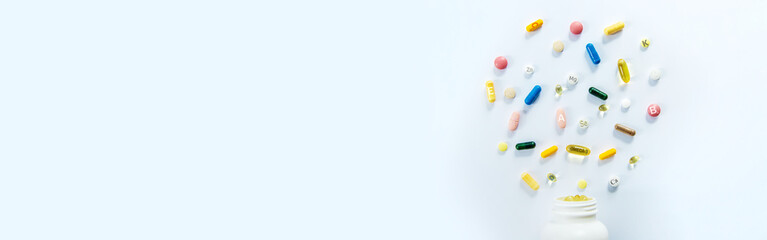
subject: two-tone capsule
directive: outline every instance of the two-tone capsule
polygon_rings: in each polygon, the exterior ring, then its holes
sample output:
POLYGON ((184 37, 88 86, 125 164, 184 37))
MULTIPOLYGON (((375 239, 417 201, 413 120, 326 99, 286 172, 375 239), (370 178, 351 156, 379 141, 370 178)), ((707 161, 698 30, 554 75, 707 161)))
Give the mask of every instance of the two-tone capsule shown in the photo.
POLYGON ((611 35, 616 33, 620 31, 624 28, 625 24, 621 21, 618 22, 609 26, 604 29, 604 34, 607 35, 611 35))
POLYGON ((589 56, 593 64, 599 64, 601 61, 601 59, 598 54, 593 44, 592 43, 588 43, 586 46, 586 49, 589 56))
POLYGON ((630 80, 630 75, 628 67, 626 61, 623 59, 619 59, 618 62, 618 67, 619 73, 621 78, 624 83, 628 83, 630 80))
POLYGON ((540 85, 536 85, 530 92, 524 100, 525 104, 530 105, 535 102, 539 95, 542 90, 540 85))
POLYGON ((518 150, 522 150, 531 149, 535 148, 536 144, 534 141, 527 141, 529 142, 524 142, 516 144, 515 147, 518 150))
POLYGON ((541 19, 539 19, 526 26, 526 30, 527 32, 531 32, 536 30, 538 29, 542 26, 543 22, 543 20, 541 19))
POLYGON ((591 152, 592 151, 588 148, 584 146, 576 145, 572 144, 566 146, 566 150, 567 152, 572 154, 584 156, 588 156, 591 152))
POLYGON ((635 130, 624 125, 620 124, 615 124, 615 129, 618 131, 631 136, 635 136, 636 132, 635 130))
POLYGON ((607 94, 600 90, 594 87, 590 87, 588 91, 589 91, 590 94, 602 100, 607 100, 608 96, 607 94))
POLYGON ((522 180, 533 190, 537 190, 536 191, 539 189, 539 185, 535 179, 528 173, 527 172, 523 172, 521 176, 522 180))

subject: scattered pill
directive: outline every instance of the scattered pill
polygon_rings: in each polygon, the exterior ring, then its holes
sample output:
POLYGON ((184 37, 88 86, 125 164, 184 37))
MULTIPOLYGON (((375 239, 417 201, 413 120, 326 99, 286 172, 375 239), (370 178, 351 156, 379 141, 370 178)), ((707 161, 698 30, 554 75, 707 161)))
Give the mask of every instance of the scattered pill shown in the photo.
POLYGON ((599 106, 598 109, 601 112, 605 112, 609 110, 609 105, 605 104, 603 104, 599 106))
POLYGON ((605 28, 604 30, 604 34, 607 35, 611 35, 616 33, 620 31, 624 28, 625 24, 622 22, 620 21, 616 23, 605 28))
POLYGON ((547 173, 547 179, 549 184, 553 183, 557 181, 557 175, 553 173, 547 173))
POLYGON ((630 99, 624 98, 621 102, 621 107, 625 109, 628 109, 630 107, 631 103, 630 99))
POLYGON ((532 189, 537 191, 539 189, 539 185, 535 179, 528 173, 527 172, 523 172, 521 176, 523 181, 532 189))
POLYGON ((583 195, 573 195, 575 196, 570 196, 562 197, 558 198, 558 200, 569 201, 588 201, 593 199, 583 195))
POLYGON ((536 144, 534 141, 527 141, 529 142, 524 142, 516 144, 515 147, 518 150, 524 150, 531 149, 535 148, 536 144))
POLYGON ((526 30, 527 32, 531 32, 536 30, 540 28, 542 26, 543 22, 543 20, 541 19, 539 19, 534 22, 528 25, 527 24, 526 30))
POLYGON ((534 67, 531 65, 526 65, 524 68, 524 72, 529 75, 534 73, 534 67))
POLYGON ((640 159, 640 157, 635 155, 636 156, 632 156, 629 160, 629 164, 632 165, 636 164, 640 159))
POLYGON ((502 151, 506 151, 508 147, 508 144, 505 142, 500 142, 498 145, 498 150, 504 152, 502 151))
POLYGON ((593 44, 592 43, 588 43, 586 46, 586 49, 589 56, 593 64, 599 64, 601 61, 601 59, 598 54, 593 44))
POLYGON ((556 96, 558 97, 562 95, 564 91, 564 89, 560 84, 556 84, 555 89, 556 96))
POLYGON ((566 116, 564 111, 562 108, 558 108, 556 112, 557 124, 559 128, 565 128, 566 126, 566 116))
POLYGON ((643 38, 641 41, 641 46, 645 48, 648 48, 650 45, 650 40, 647 38, 643 38))
POLYGON ((496 68, 499 69, 505 69, 507 66, 508 62, 506 58, 502 56, 499 56, 495 58, 494 63, 496 68))
POLYGON ((628 127, 624 125, 619 124, 615 124, 615 129, 623 133, 628 135, 633 136, 637 133, 636 132, 635 130, 628 127))
POLYGON ((571 33, 576 34, 581 34, 581 33, 583 29, 583 25, 579 21, 575 21, 570 24, 570 29, 571 33))
POLYGON ((517 129, 519 122, 520 117, 520 113, 515 111, 516 112, 513 112, 509 120, 509 126, 508 126, 510 131, 514 131, 517 129))
POLYGON ((536 85, 529 93, 525 99, 525 104, 530 105, 535 102, 538 97, 539 96, 542 89, 541 89, 540 85, 536 85))
POLYGON ((544 158, 548 157, 553 154, 558 150, 558 147, 555 145, 548 148, 542 152, 541 153, 541 157, 544 158))
POLYGON ((577 183, 578 188, 580 189, 584 189, 587 187, 587 183, 586 180, 582 179, 580 179, 577 183))
POLYGON ((568 75, 568 83, 571 85, 576 85, 578 82, 578 76, 576 74, 572 73, 568 75))
POLYGON ((609 186, 613 187, 614 188, 619 186, 620 179, 618 178, 620 177, 614 176, 610 178, 608 182, 609 186))
POLYGON ((590 87, 588 91, 589 91, 590 94, 602 100, 607 100, 608 96, 607 94, 600 90, 594 87, 590 87))
POLYGON ((653 117, 657 117, 660 113, 661 112, 661 108, 656 104, 652 104, 648 106, 647 111, 648 114, 653 117))
POLYGON ((494 85, 492 80, 488 80, 487 82, 486 80, 486 85, 487 97, 489 102, 492 103, 495 101, 495 96, 494 85))
POLYGON ((580 121, 579 119, 579 127, 583 129, 588 128, 589 124, 590 123, 586 120, 581 119, 580 121))
POLYGON ((600 154, 599 157, 600 160, 605 160, 603 159, 609 158, 615 155, 617 151, 616 150, 615 148, 612 148, 600 154))
POLYGON ((504 95, 507 99, 511 99, 515 97, 516 95, 516 93, 514 89, 512 88, 508 88, 504 89, 504 95))
POLYGON ((566 151, 569 153, 577 155, 586 156, 590 155, 590 149, 586 147, 578 145, 574 145, 572 144, 566 146, 566 151))
POLYGON ((562 52, 564 49, 564 45, 562 41, 558 40, 556 40, 553 44, 553 50, 557 51, 558 52, 562 52))
POLYGON ((660 70, 656 69, 653 69, 650 73, 650 79, 651 79, 656 81, 660 79, 662 74, 660 70))
POLYGON ((628 67, 626 61, 623 59, 619 59, 618 61, 618 65, 619 73, 621 78, 624 83, 628 83, 630 80, 630 75, 628 67))

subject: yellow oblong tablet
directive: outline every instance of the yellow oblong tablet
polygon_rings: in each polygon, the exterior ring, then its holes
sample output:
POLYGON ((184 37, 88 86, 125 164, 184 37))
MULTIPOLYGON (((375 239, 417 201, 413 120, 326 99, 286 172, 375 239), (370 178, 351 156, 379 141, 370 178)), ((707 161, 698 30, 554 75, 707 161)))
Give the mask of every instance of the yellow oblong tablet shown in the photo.
POLYGON ((536 180, 532 178, 532 177, 529 173, 525 172, 523 172, 522 175, 522 180, 532 189, 537 191, 539 189, 539 185, 536 180))
POLYGON ((625 24, 621 21, 618 22, 605 28, 604 30, 604 34, 607 35, 611 35, 616 33, 620 31, 624 28, 625 24))
POLYGON ((618 68, 620 75, 621 78, 624 83, 628 83, 630 80, 630 76, 629 69, 628 69, 626 61, 623 59, 619 59, 618 62, 618 68))
POLYGON ((495 101, 496 97, 495 98, 494 84, 492 80, 487 80, 485 86, 486 84, 487 97, 489 102, 492 103, 495 101))
POLYGON ((566 151, 573 154, 584 156, 586 156, 590 154, 590 149, 586 147, 578 145, 572 145, 572 144, 566 146, 566 151))
POLYGON ((531 32, 536 30, 540 28, 542 26, 543 22, 543 20, 541 19, 539 19, 525 27, 527 32, 531 32))
POLYGON ((541 157, 544 158, 548 157, 553 154, 558 150, 558 147, 555 145, 547 149, 542 152, 541 153, 541 157))
POLYGON ((600 160, 603 160, 610 157, 614 156, 616 153, 617 152, 615 148, 612 148, 600 154, 599 157, 600 160))

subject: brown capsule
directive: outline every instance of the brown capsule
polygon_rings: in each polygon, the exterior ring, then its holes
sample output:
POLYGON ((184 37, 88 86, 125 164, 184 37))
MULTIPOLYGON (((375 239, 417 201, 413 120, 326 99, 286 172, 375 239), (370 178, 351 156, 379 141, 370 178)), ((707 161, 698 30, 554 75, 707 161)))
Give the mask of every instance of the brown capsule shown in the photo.
POLYGON ((619 124, 615 124, 615 129, 623 133, 628 135, 633 136, 637 133, 636 132, 635 130, 628 127, 624 125, 619 124))

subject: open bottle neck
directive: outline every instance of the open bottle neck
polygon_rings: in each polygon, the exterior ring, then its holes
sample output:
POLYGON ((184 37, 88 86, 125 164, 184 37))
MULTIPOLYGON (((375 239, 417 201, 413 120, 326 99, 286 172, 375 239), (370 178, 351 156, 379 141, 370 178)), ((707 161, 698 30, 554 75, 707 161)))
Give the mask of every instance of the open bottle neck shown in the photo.
POLYGON ((565 201, 560 199, 556 199, 552 211, 552 221, 557 222, 585 222, 596 221, 596 215, 597 211, 595 199, 584 201, 565 201))

